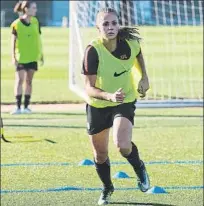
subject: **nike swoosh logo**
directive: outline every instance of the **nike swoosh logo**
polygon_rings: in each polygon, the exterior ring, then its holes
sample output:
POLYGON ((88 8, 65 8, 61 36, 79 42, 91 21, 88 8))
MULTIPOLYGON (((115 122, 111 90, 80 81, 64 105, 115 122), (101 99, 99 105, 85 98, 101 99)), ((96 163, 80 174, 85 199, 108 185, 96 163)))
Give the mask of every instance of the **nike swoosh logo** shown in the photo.
POLYGON ((120 73, 116 73, 115 71, 114 76, 115 77, 117 77, 121 75, 126 72, 128 72, 126 70, 120 73))

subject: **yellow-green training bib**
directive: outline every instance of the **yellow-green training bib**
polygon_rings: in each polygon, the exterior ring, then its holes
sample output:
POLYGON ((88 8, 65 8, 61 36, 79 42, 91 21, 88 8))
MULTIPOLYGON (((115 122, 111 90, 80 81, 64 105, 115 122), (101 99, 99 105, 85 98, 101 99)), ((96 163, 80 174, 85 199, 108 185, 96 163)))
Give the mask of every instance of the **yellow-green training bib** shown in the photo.
POLYGON ((11 27, 15 29, 17 31, 16 50, 15 52, 16 54, 17 61, 20 63, 27 63, 31 62, 38 61, 41 55, 41 46, 39 30, 39 23, 36 17, 32 17, 31 20, 30 25, 28 26, 24 25, 20 20, 20 19, 15 20, 11 25, 11 27))
MULTIPOLYGON (((95 87, 99 88, 107 92, 112 93, 116 92, 119 88, 123 88, 125 95, 124 103, 132 102, 136 99, 138 95, 137 90, 138 81, 140 80, 141 76, 141 70, 137 61, 136 57, 140 50, 140 46, 137 40, 127 41, 129 45, 131 50, 131 55, 129 59, 125 60, 121 60, 113 56, 106 48, 102 42, 100 38, 96 40, 92 41, 91 45, 96 49, 98 54, 99 60, 96 83, 95 82, 95 87)), ((109 102, 111 101, 102 100, 90 97, 88 97, 88 104, 97 108, 102 108, 110 106, 115 106, 121 103, 109 102)))

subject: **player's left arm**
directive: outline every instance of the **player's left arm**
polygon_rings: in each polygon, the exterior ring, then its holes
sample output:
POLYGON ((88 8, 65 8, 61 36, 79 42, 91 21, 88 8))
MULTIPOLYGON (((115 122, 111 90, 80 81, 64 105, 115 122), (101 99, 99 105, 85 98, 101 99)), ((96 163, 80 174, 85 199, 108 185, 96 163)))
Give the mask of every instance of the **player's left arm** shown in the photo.
POLYGON ((40 57, 41 65, 45 64, 44 63, 43 47, 42 41, 42 37, 41 33, 42 35, 41 29, 41 25, 37 17, 34 17, 36 21, 38 26, 39 36, 40 51, 40 57))
POLYGON ((41 65, 45 64, 44 63, 44 61, 43 48, 42 41, 41 28, 40 22, 38 23, 39 25, 39 29, 40 37, 40 41, 41 55, 41 59, 40 57, 41 65))
POLYGON ((142 52, 141 48, 140 47, 140 51, 139 53, 136 57, 140 66, 142 75, 142 77, 138 85, 138 92, 141 94, 143 95, 140 97, 144 97, 146 96, 146 92, 149 88, 149 81, 146 69, 145 63, 142 52))

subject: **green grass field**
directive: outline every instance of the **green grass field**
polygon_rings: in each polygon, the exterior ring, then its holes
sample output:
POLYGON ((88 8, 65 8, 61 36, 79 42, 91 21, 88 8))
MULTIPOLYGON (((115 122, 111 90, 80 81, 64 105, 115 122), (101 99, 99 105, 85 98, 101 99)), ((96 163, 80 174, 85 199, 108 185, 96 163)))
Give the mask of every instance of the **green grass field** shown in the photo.
MULTIPOLYGON (((203 53, 202 49, 203 41, 203 27, 189 27, 140 27, 141 35, 145 40, 141 43, 145 58, 151 86, 151 89, 148 93, 150 98, 167 98, 167 96, 185 98, 202 98, 203 94, 202 90, 203 74, 203 53)), ((32 100, 34 102, 77 102, 82 100, 69 90, 68 85, 69 49, 69 30, 64 28, 52 28, 46 27, 42 29, 42 35, 45 60, 45 65, 39 69, 35 76, 33 83, 34 86, 32 100)), ((1 85, 2 83, 1 99, 3 103, 9 103, 14 102, 13 92, 14 76, 15 70, 11 63, 10 44, 10 29, 6 28, 1 28, 1 85)), ((83 38, 84 48, 91 40, 91 39, 96 37, 97 33, 96 29, 91 28, 89 29, 82 29, 83 38)), ((80 62, 79 46, 77 45, 75 57, 79 57, 75 61, 80 62)))
MULTIPOLYGON (((56 29, 52 28, 42 28, 43 37, 43 41, 45 61, 45 65, 39 68, 39 72, 36 73, 35 78, 33 82, 34 87, 33 92, 33 96, 32 98, 34 102, 41 102, 62 101, 66 101, 75 102, 81 99, 77 97, 77 96, 68 89, 68 51, 68 39, 69 34, 67 29, 60 28, 56 29)), ((14 83, 15 69, 11 63, 10 44, 10 29, 6 28, 2 28, 1 31, 1 77, 2 85, 1 98, 2 102, 14 102, 13 91, 14 83)))
MULTIPOLYGON (((12 116, 4 111, 1 115, 5 126, 5 135, 12 143, 1 142, 1 206, 46 206, 89 206, 96 205, 100 192, 101 185, 93 166, 77 166, 82 159, 93 159, 91 148, 86 131, 86 120, 85 111, 66 111, 50 113, 46 111, 29 115, 12 116)), ((112 198, 112 205, 139 205, 166 206, 170 205, 183 206, 203 206, 203 121, 201 108, 180 108, 178 109, 137 109, 136 114, 133 141, 138 145, 142 158, 147 164, 152 186, 164 187, 169 194, 144 194, 135 189, 136 185, 133 170, 128 164, 123 164, 124 160, 117 151, 110 138, 110 161, 122 164, 112 164, 112 176, 119 171, 124 171, 132 178, 128 179, 113 179, 116 190, 112 198)), ((151 86, 149 97, 157 98, 169 96, 187 98, 197 98, 202 97, 203 71, 202 51, 203 39, 202 27, 177 27, 173 28, 167 27, 140 27, 144 40, 142 44, 151 86)), ((45 60, 45 65, 39 68, 34 80, 32 102, 40 103, 53 102, 82 102, 82 100, 68 88, 69 41, 69 30, 62 28, 47 28, 42 28, 45 60)), ((15 70, 10 61, 10 29, 1 27, 1 103, 14 103, 13 91, 14 77, 15 70)), ((97 34, 95 29, 86 29, 80 32, 84 35, 84 46, 97 34)))
MULTIPOLYGON (((47 205, 52 206, 91 206, 96 204, 100 194, 101 183, 97 177, 95 170, 93 166, 78 166, 79 162, 84 159, 88 159, 92 160, 92 152, 88 137, 86 133, 86 119, 84 111, 75 111, 58 113, 54 111, 51 113, 46 112, 29 115, 12 116, 7 113, 2 113, 2 117, 4 121, 5 137, 9 139, 12 143, 1 142, 1 188, 2 192, 1 201, 1 206, 32 206, 34 205, 43 206, 47 205), (82 188, 94 188, 97 190, 65 190, 69 187, 82 188), (25 135, 32 135, 32 137, 25 137, 25 135)), ((192 188, 196 186, 203 187, 203 144, 202 129, 203 125, 201 108, 180 108, 178 109, 139 109, 136 111, 135 126, 133 132, 133 140, 138 146, 142 158, 147 164, 147 168, 150 176, 152 186, 158 186, 166 188, 167 194, 144 194, 133 188, 136 188, 134 173, 131 167, 127 164, 112 164, 112 176, 119 171, 124 171, 132 178, 128 179, 113 179, 114 184, 117 189, 113 195, 111 204, 116 205, 140 205, 165 206, 169 205, 184 206, 199 206, 203 205, 203 189, 192 188), (164 164, 157 162, 172 161, 172 164, 164 164), (176 164, 175 161, 184 161, 180 164, 176 164), (156 164, 148 164, 153 161, 156 164)), ((111 162, 125 162, 118 152, 113 144, 111 135, 109 147, 111 162)))

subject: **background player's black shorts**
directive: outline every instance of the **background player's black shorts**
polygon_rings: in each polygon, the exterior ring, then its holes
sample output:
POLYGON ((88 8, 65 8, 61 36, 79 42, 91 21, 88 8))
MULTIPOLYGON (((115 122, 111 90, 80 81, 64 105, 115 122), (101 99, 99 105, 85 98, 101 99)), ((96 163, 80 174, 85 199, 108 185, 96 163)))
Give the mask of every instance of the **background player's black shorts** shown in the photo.
POLYGON ((134 125, 134 117, 135 113, 134 112, 136 108, 135 103, 136 103, 136 99, 134 102, 120 104, 120 105, 112 107, 98 108, 96 108, 87 104, 86 106, 87 120, 87 131, 89 135, 97 134, 105 129, 110 128, 113 126, 113 120, 117 117, 125 117, 130 120, 133 125, 134 125))
POLYGON ((16 71, 25 70, 27 71, 31 69, 37 71, 38 70, 38 66, 37 62, 31 62, 27 63, 18 63, 17 68, 16 66, 16 71))

